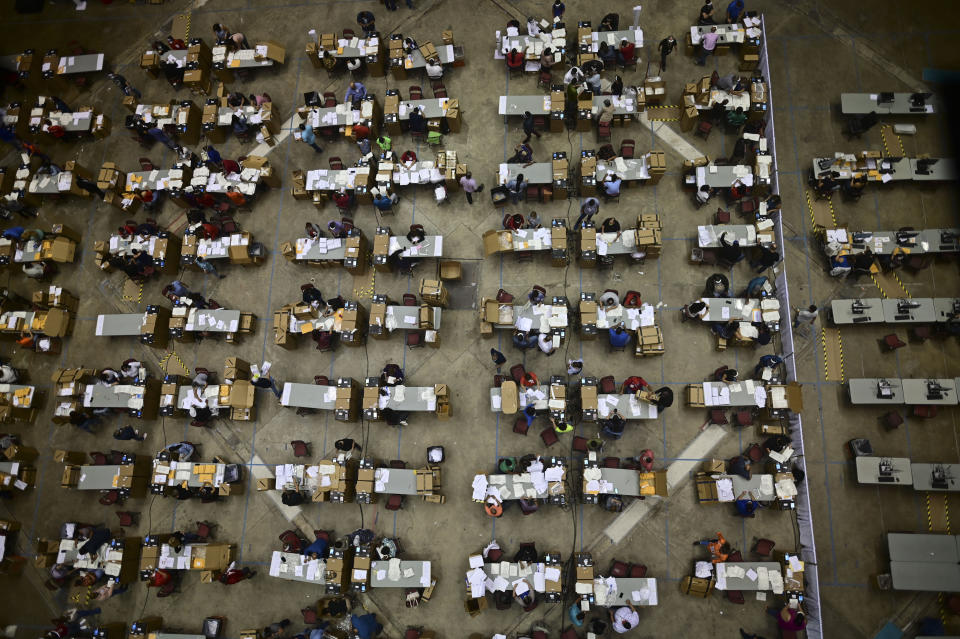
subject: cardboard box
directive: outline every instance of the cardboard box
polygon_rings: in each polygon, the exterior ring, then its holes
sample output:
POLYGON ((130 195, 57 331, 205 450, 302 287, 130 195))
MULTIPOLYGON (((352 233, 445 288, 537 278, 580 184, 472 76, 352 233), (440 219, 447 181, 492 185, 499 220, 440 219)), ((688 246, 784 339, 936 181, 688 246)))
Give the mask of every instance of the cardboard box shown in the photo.
POLYGON ((598 389, 596 385, 581 385, 581 404, 583 410, 598 410, 598 389))
POLYGON ((580 302, 580 312, 581 324, 585 325, 588 324, 596 324, 597 320, 597 305, 596 301, 582 300, 580 302))
POLYGON ((275 486, 275 478, 271 477, 267 478, 257 478, 257 491, 264 491, 273 490, 275 486))
POLYGON ((503 382, 501 386, 501 411, 505 414, 509 415, 516 414, 518 409, 518 392, 516 382, 512 380, 508 380, 503 382))
POLYGON ((691 384, 686 387, 687 399, 688 405, 696 407, 705 407, 704 389, 702 384, 691 384))
POLYGON ((74 487, 78 484, 81 470, 80 472, 80 466, 69 465, 65 466, 62 474, 61 483, 61 487, 74 487))
POLYGON ((261 43, 257 43, 254 48, 255 52, 254 55, 255 59, 270 59, 282 65, 285 60, 285 48, 274 42, 270 41, 266 41, 261 43), (263 50, 265 47, 265 53, 263 50))

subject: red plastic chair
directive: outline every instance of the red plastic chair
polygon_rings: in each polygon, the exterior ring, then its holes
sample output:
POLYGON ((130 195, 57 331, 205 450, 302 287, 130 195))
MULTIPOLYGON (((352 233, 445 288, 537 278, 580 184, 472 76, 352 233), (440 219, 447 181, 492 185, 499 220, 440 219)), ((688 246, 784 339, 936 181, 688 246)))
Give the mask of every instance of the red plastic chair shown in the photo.
POLYGON ((409 101, 419 100, 423 100, 422 87, 414 85, 409 87, 409 101))
POLYGON ((301 440, 290 441, 290 444, 293 449, 295 457, 309 457, 309 450, 308 443, 301 440))
POLYGON ((328 159, 329 165, 331 170, 343 170, 344 166, 342 160, 339 156, 333 156, 328 159))
POLYGON ((918 405, 913 407, 913 416, 921 418, 932 418, 937 416, 938 412, 938 407, 933 405, 918 405))
POLYGON ((645 578, 647 571, 647 567, 642 564, 632 564, 630 568, 629 575, 630 578, 645 578))
POLYGON ((323 95, 325 108, 336 107, 338 104, 338 100, 336 94, 332 92, 324 92, 323 95))
POLYGON ((316 608, 310 607, 301 609, 301 613, 303 617, 303 622, 308 625, 313 625, 319 623, 319 619, 316 608))
POLYGON ((632 139, 625 139, 621 142, 620 153, 620 157, 627 159, 631 159, 635 157, 635 141, 632 139))
POLYGON ((312 337, 316 343, 316 350, 323 352, 328 352, 333 350, 333 335, 331 332, 323 331, 313 331, 312 337))
POLYGON ((775 542, 765 538, 760 538, 755 542, 753 549, 753 553, 761 557, 769 557, 771 554, 775 546, 775 542))
POLYGON ((107 457, 104 453, 100 452, 89 452, 90 456, 92 459, 94 465, 107 465, 108 461, 107 457))
POLYGON ((443 84, 433 87, 433 91, 435 98, 448 98, 447 92, 443 84))
POLYGON ((328 377, 323 375, 318 375, 314 377, 314 384, 317 385, 327 386, 330 385, 328 377))
POLYGON ((487 556, 487 561, 493 563, 499 562, 504 555, 502 550, 498 548, 495 548, 488 551, 487 556))
POLYGON ((727 599, 732 603, 741 605, 745 603, 744 595, 743 595, 742 591, 736 590, 727 590, 726 595, 727 599))
POLYGON ((609 142, 611 138, 611 128, 610 123, 606 122, 607 123, 598 123, 597 138, 598 142, 604 141, 609 142))
POLYGON ((702 137, 705 141, 709 138, 713 125, 706 121, 700 121, 697 125, 695 132, 695 136, 702 137))
POLYGON ((406 462, 402 460, 390 460, 389 465, 388 463, 389 468, 398 469, 406 469, 406 462))
POLYGON ((303 542, 299 534, 292 530, 286 530, 278 536, 279 540, 283 543, 284 551, 289 552, 298 553, 302 551, 303 546, 303 542))
POLYGON ((754 424, 752 412, 748 410, 741 410, 735 412, 735 418, 737 426, 742 427, 748 427, 754 424))
POLYGON ((610 576, 617 578, 626 578, 629 573, 629 564, 618 560, 613 560, 610 570, 610 576))
POLYGON ((527 420, 525 416, 522 415, 517 418, 513 427, 513 432, 522 435, 527 436, 529 427, 527 420))
POLYGON ((523 363, 513 365, 510 369, 510 376, 518 385, 522 385, 526 372, 523 363))
POLYGON ((388 510, 396 511, 401 509, 403 501, 403 497, 404 496, 400 495, 393 494, 389 496, 386 506, 387 511, 388 510))
POLYGON ((140 514, 136 512, 122 511, 118 511, 116 514, 119 520, 118 525, 121 527, 127 527, 134 526, 137 516, 140 514))
POLYGON ((559 439, 557 435, 552 426, 545 428, 541 433, 541 437, 544 443, 547 447, 551 446, 557 443, 559 439))
POLYGON ((605 376, 599 380, 599 392, 602 394, 611 394, 616 393, 616 385, 614 376, 605 376))
POLYGON ((408 293, 404 293, 402 297, 402 304, 405 306, 418 306, 416 295, 408 293))
POLYGON ((139 162, 141 166, 141 171, 150 171, 154 170, 154 165, 150 159, 145 157, 139 158, 139 162))
POLYGON ((197 528, 195 532, 196 535, 200 541, 205 541, 211 537, 215 524, 204 521, 199 521, 195 523, 197 528))
POLYGON ((423 347, 425 344, 423 331, 410 330, 406 332, 405 342, 407 347, 413 349, 423 347))
POLYGON ((709 414, 709 422, 716 425, 724 425, 728 423, 728 422, 724 409, 710 409, 709 414))
POLYGON ((757 463, 763 458, 765 454, 762 448, 756 443, 751 443, 746 452, 746 456, 750 461, 752 463, 757 463))
POLYGON ((497 301, 502 304, 508 304, 513 302, 514 298, 511 294, 507 293, 504 289, 499 289, 496 298, 497 301))
POLYGON ((603 467, 610 468, 620 468, 620 457, 605 457, 603 461, 603 467))
POLYGON ((886 351, 892 351, 907 345, 905 342, 901 341, 899 337, 895 334, 888 334, 882 338, 881 342, 885 348, 886 351))
POLYGON ((587 448, 588 441, 585 437, 579 436, 573 436, 572 449, 577 452, 588 453, 588 446, 587 448))
POLYGON ((120 501, 120 494, 118 490, 108 490, 99 498, 99 502, 101 505, 110 506, 115 504, 120 501))

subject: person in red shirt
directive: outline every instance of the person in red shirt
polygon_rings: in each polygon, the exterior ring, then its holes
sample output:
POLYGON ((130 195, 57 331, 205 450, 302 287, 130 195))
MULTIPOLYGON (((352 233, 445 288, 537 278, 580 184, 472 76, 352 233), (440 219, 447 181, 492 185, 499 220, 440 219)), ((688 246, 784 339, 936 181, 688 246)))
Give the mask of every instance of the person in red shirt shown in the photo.
POLYGON ((140 192, 139 195, 140 198, 146 208, 151 208, 156 204, 156 199, 153 191, 149 189, 145 189, 140 192))
POLYGON ((515 47, 506 56, 506 63, 509 69, 522 69, 524 62, 524 58, 523 54, 519 53, 515 47))
POLYGON ((212 224, 208 223, 202 223, 203 237, 206 239, 215 240, 219 238, 220 234, 220 229, 216 226, 212 224))
POLYGON ((617 56, 618 62, 621 66, 625 66, 631 64, 635 61, 635 45, 627 40, 622 38, 617 56))
POLYGON ((181 39, 175 39, 172 35, 167 37, 167 42, 170 48, 174 50, 183 50, 187 49, 185 42, 181 39))
POLYGON ((413 163, 417 162, 417 156, 415 152, 411 150, 406 150, 401 156, 401 161, 404 165, 408 167, 413 163))
POLYGON ((370 129, 367 125, 360 123, 362 124, 354 124, 352 128, 353 135, 356 140, 362 140, 368 138, 370 134, 370 129))
POLYGON ((349 209, 352 204, 352 198, 350 194, 345 191, 340 190, 336 192, 333 197, 335 203, 339 210, 345 210, 349 209))
POLYGON ((226 196, 235 207, 239 208, 247 206, 247 199, 240 192, 235 189, 235 187, 231 186, 227 187, 226 196))
POLYGON ((641 376, 631 376, 624 381, 622 387, 622 392, 625 394, 632 394, 650 386, 641 376))
POLYGON ((216 208, 216 201, 214 197, 209 192, 203 192, 200 196, 196 198, 199 205, 205 208, 216 208))
POLYGON ((59 125, 54 124, 50 119, 44 120, 45 131, 55 138, 59 139, 64 137, 66 133, 65 129, 59 125))
POLYGON ((169 583, 172 579, 172 574, 166 570, 156 569, 151 575, 148 583, 148 587, 155 587, 159 588, 169 583))
POLYGON ((222 165, 223 171, 226 176, 232 173, 241 173, 241 167, 239 163, 234 160, 226 159, 222 159, 222 165))
POLYGON ((219 580, 222 583, 226 585, 232 585, 244 580, 245 579, 250 579, 256 575, 256 571, 252 571, 248 566, 241 569, 234 568, 232 563, 229 568, 220 575, 219 580))

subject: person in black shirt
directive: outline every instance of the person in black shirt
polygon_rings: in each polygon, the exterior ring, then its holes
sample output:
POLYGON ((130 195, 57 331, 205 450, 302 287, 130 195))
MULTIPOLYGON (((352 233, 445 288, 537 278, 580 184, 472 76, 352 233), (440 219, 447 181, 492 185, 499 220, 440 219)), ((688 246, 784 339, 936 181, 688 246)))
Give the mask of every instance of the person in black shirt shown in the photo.
POLYGON ((604 220, 601 226, 601 231, 605 233, 619 233, 621 230, 621 226, 619 222, 613 217, 609 217, 604 220))
POLYGON ((711 25, 716 24, 713 15, 714 8, 713 7, 712 0, 705 0, 705 3, 700 11, 697 24, 700 25, 711 25))
POLYGON ((668 55, 673 52, 677 45, 676 40, 672 35, 668 36, 659 43, 658 48, 660 52, 660 72, 666 71, 666 60, 668 55))

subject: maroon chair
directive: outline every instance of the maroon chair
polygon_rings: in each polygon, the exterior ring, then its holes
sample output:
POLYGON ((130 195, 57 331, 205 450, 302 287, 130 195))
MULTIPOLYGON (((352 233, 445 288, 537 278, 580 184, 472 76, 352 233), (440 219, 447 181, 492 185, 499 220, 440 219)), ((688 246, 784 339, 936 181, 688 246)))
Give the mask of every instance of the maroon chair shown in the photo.
POLYGON ((290 441, 290 444, 293 449, 295 457, 309 457, 309 451, 308 444, 301 440, 290 441))
POLYGON ((303 622, 308 625, 314 625, 319 623, 319 617, 317 611, 315 607, 310 607, 301 609, 301 613, 303 617, 303 622))
POLYGON ((888 334, 882 338, 881 343, 884 349, 888 352, 901 348, 907 345, 895 334, 888 334))
POLYGON ((277 537, 283 543, 284 552, 290 552, 297 553, 301 552, 304 545, 303 541, 298 533, 292 530, 286 530, 277 537))
POLYGON ((495 388, 501 388, 502 384, 505 379, 505 376, 497 374, 493 376, 493 384, 495 388))
POLYGON ((565 630, 564 630, 559 639, 579 639, 579 636, 576 631, 575 627, 569 627, 565 630))
POLYGON ((620 457, 605 457, 603 461, 603 467, 610 468, 620 468, 620 457))
POLYGON ((933 336, 933 329, 930 325, 922 324, 909 329, 908 334, 913 340, 921 343, 933 336))
POLYGON ((610 570, 610 576, 617 578, 625 578, 628 576, 630 567, 627 563, 617 560, 613 560, 610 570))
POLYGON ((425 345, 424 336, 424 332, 416 330, 407 330, 405 341, 407 347, 412 349, 422 347, 425 345))
POLYGON ((588 453, 588 442, 587 438, 580 436, 573 436, 572 449, 577 452, 588 453))
POLYGON ((640 292, 633 290, 628 290, 625 295, 622 304, 624 307, 633 308, 638 308, 642 306, 642 298, 640 292))
POLYGON ((724 425, 728 423, 728 422, 724 409, 710 409, 708 414, 709 416, 709 423, 717 425, 724 425))
POLYGON ((724 365, 714 370, 712 377, 712 381, 721 381, 723 375, 729 368, 728 366, 724 365))
POLYGON ((737 426, 741 427, 745 427, 753 425, 753 416, 751 411, 747 410, 741 410, 735 412, 735 418, 737 426))
POLYGON ((612 394, 617 392, 616 385, 614 376, 605 376, 599 380, 599 392, 602 394, 612 394))
POLYGON ((331 92, 324 92, 323 95, 325 108, 336 107, 338 104, 338 99, 335 93, 331 92))
POLYGON ((93 465, 108 465, 108 458, 104 453, 100 452, 90 452, 89 454, 93 462, 93 465))
POLYGON ((438 84, 440 85, 434 86, 433 91, 435 98, 448 98, 447 92, 445 88, 442 84, 438 84))
POLYGON ((742 591, 736 590, 726 590, 726 596, 731 603, 744 605, 745 601, 742 591))
POLYGON ((775 546, 775 542, 765 538, 758 538, 753 547, 752 552, 761 557, 769 557, 771 554, 775 546))
POLYGON ((519 504, 523 515, 529 515, 538 511, 538 505, 536 501, 528 501, 524 499, 520 499, 519 504))
POLYGON ((121 496, 119 490, 112 489, 107 491, 99 498, 99 502, 101 505, 110 506, 116 504, 120 501, 121 496))
POLYGON ((514 297, 503 289, 499 289, 496 298, 497 301, 502 304, 508 304, 513 302, 514 297))
POLYGON ((409 101, 419 100, 423 100, 422 87, 414 85, 409 87, 409 101))
POLYGON ((322 375, 318 375, 314 377, 314 385, 321 385, 325 386, 329 385, 329 380, 327 376, 322 375))
POLYGON ((894 410, 884 414, 880 419, 887 430, 894 430, 904 423, 904 419, 899 412, 894 410))
POLYGON ((699 121, 695 131, 695 135, 704 139, 704 141, 708 139, 713 126, 712 124, 706 121, 699 121))
POLYGON ((139 162, 141 166, 141 171, 150 171, 154 170, 154 165, 150 159, 145 157, 139 158, 139 162))
POLYGON ((727 561, 732 562, 743 562, 742 552, 738 550, 733 550, 728 556, 727 561))
POLYGON ((504 555, 502 550, 498 548, 495 548, 488 551, 486 558, 488 562, 495 563, 500 561, 504 555))
POLYGON ((913 416, 921 418, 932 418, 937 416, 938 412, 938 407, 934 405, 918 405, 913 407, 913 416))
POLYGON ((751 463, 756 463, 760 462, 765 455, 764 451, 759 444, 755 443, 751 443, 745 453, 745 455, 751 463))
POLYGON ((551 426, 544 429, 541 433, 541 437, 544 443, 547 447, 551 446, 557 443, 559 439, 553 427, 551 426))
POLYGON ((729 212, 720 208, 718 208, 714 216, 715 220, 714 224, 727 224, 731 221, 731 216, 729 212))
POLYGON ((629 575, 630 578, 645 578, 647 571, 647 567, 642 564, 632 564, 630 568, 629 575))
POLYGON ((547 633, 542 630, 534 630, 531 635, 531 639, 548 639, 547 633))
POLYGON ((314 531, 315 539, 321 539, 329 543, 331 537, 329 531, 316 529, 314 531))
POLYGON ((417 299, 415 295, 410 293, 404 293, 402 297, 402 306, 418 306, 417 299))
POLYGON ((156 595, 159 598, 170 596, 176 592, 177 585, 176 581, 171 581, 161 586, 156 595))
POLYGON ((232 216, 219 216, 213 219, 213 223, 219 227, 221 236, 240 232, 240 228, 232 216))
POLYGON ((391 494, 388 499, 385 507, 387 510, 396 511, 401 509, 403 501, 403 495, 391 494))
POLYGON ((518 385, 522 385, 524 377, 526 373, 525 369, 522 363, 513 365, 510 369, 510 376, 518 385))
POLYGON ((517 418, 513 428, 513 432, 522 435, 527 436, 529 427, 526 417, 521 415, 517 418))
POLYGON ((198 521, 196 523, 196 527, 195 535, 197 536, 198 540, 202 542, 208 540, 212 535, 213 530, 216 525, 206 521, 198 521))
POLYGON ((600 142, 604 141, 609 142, 611 138, 611 124, 608 122, 598 122, 597 137, 597 141, 600 142))
POLYGON ((416 628, 407 628, 404 635, 404 639, 420 639, 422 635, 420 630, 416 628))
POLYGON ((627 159, 631 159, 635 157, 635 141, 632 139, 625 139, 621 142, 620 151, 620 157, 627 159))
POLYGON ((406 469, 406 462, 402 460, 391 460, 389 463, 389 468, 398 469, 406 469))
POLYGON ((117 511, 116 514, 119 520, 118 525, 121 527, 129 527, 135 525, 136 519, 139 513, 135 512, 125 511, 117 511))
POLYGON ((312 338, 316 343, 316 350, 323 352, 328 352, 333 350, 333 336, 332 332, 326 331, 312 331, 312 338))

